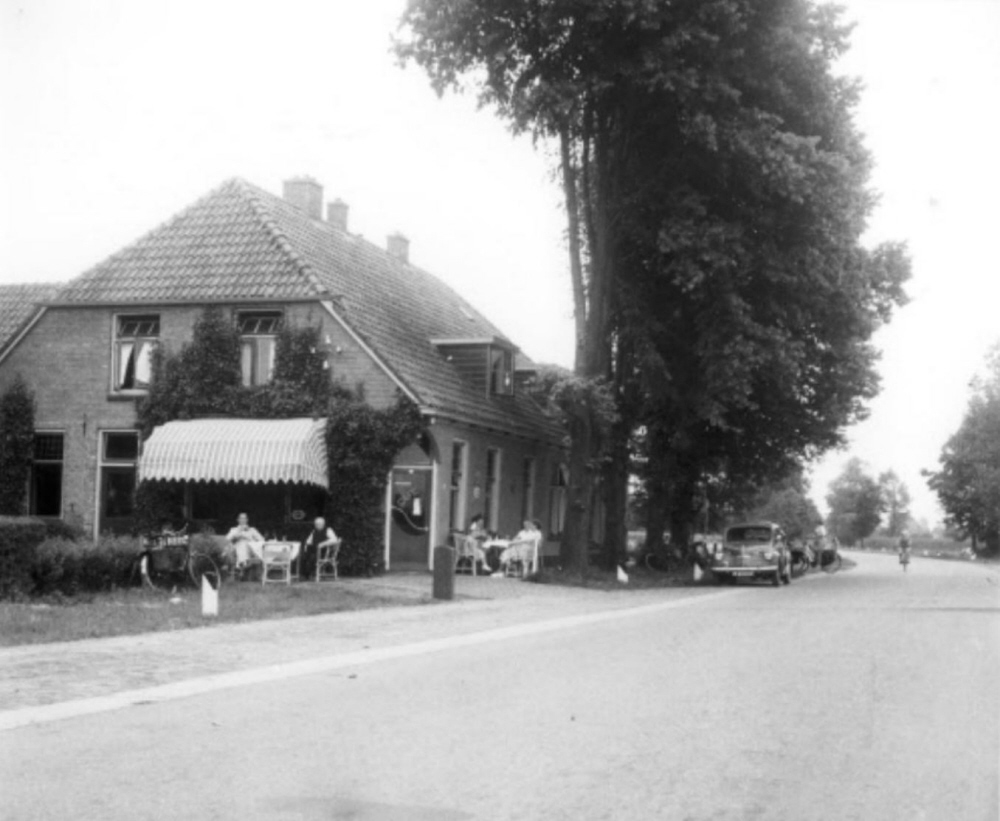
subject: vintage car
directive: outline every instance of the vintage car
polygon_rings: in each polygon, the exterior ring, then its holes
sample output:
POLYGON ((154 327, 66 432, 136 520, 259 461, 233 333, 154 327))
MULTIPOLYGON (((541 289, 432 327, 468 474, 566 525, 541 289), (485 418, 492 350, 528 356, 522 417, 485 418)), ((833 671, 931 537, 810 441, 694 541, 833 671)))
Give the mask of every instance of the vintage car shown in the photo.
POLYGON ((728 583, 734 583, 741 579, 768 579, 776 586, 791 582, 791 564, 789 550, 783 530, 779 525, 769 522, 755 522, 731 526, 725 532, 722 551, 712 566, 712 570, 719 580, 728 583))

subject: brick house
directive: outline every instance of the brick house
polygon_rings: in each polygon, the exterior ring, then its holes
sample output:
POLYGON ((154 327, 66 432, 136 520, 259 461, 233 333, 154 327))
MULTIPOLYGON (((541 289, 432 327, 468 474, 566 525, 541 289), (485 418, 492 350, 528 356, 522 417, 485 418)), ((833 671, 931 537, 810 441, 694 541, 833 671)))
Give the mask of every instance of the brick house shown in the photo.
MULTIPOLYGON (((428 423, 429 436, 400 453, 386 487, 385 558, 388 568, 429 566, 433 545, 446 542, 450 530, 464 528, 472 516, 482 513, 490 530, 513 534, 524 517, 541 521, 547 538, 545 553, 557 552, 565 506, 564 452, 560 430, 520 388, 531 367, 512 342, 450 287, 408 261, 408 241, 394 234, 383 249, 348 231, 348 207, 339 200, 328 204, 324 220, 322 187, 309 177, 286 181, 281 198, 239 179, 230 180, 148 234, 60 288, 20 286, 0 290, 0 392, 21 372, 37 396, 36 451, 31 483, 30 513, 76 521, 94 533, 127 528, 132 512, 132 495, 144 458, 135 428, 135 399, 146 390, 152 346, 176 350, 191 337, 193 323, 207 304, 222 306, 240 330, 244 384, 258 384, 270 378, 276 333, 283 324, 318 326, 327 351, 331 377, 351 387, 362 386, 367 403, 387 407, 400 393, 415 402, 428 423)), ((317 488, 245 481, 236 488, 243 507, 280 506, 285 517, 308 518, 315 513, 317 488)), ((188 481, 183 499, 185 517, 227 528, 231 514, 220 495, 220 482, 188 481)))

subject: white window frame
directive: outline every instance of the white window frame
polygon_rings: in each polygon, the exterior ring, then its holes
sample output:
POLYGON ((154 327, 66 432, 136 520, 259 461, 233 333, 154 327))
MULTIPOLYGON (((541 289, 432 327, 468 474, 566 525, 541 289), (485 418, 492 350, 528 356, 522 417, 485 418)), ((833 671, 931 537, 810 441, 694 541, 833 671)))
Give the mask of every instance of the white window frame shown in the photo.
POLYGON ((285 320, 283 313, 279 310, 247 310, 236 310, 236 324, 239 331, 241 379, 245 387, 266 385, 273 379, 278 335, 285 320), (255 317, 261 320, 266 319, 276 319, 274 330, 266 333, 256 332, 243 332, 243 322, 255 317), (260 342, 266 340, 270 343, 270 360, 267 364, 267 374, 262 379, 261 370, 261 347, 260 342), (244 350, 249 350, 250 356, 249 369, 247 369, 244 357, 244 350))
POLYGON ((94 539, 99 538, 102 515, 103 472, 105 468, 126 467, 132 466, 136 472, 136 484, 139 484, 138 465, 141 454, 142 442, 138 431, 134 428, 110 428, 98 430, 98 436, 97 475, 96 473, 94 508, 94 539), (116 434, 134 434, 137 440, 137 452, 134 460, 116 459, 109 459, 105 457, 107 437, 116 434))
POLYGON ((162 330, 162 316, 158 313, 141 313, 130 312, 113 314, 112 341, 112 368, 111 379, 113 392, 127 394, 148 392, 151 377, 152 357, 155 346, 159 344, 162 330), (131 320, 138 321, 152 321, 156 321, 156 334, 139 334, 124 336, 120 334, 121 323, 131 320), (122 352, 125 345, 131 345, 132 349, 129 354, 130 359, 136 350, 133 369, 133 384, 129 386, 124 385, 123 358, 122 352), (141 365, 148 379, 140 383, 137 372, 141 365))

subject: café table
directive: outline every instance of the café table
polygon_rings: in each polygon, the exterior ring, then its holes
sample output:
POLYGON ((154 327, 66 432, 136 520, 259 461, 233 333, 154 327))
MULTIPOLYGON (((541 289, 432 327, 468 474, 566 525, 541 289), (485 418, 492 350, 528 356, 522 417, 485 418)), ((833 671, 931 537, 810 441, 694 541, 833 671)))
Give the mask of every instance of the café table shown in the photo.
POLYGON ((261 580, 263 585, 279 582, 289 584, 293 578, 292 566, 299 554, 300 546, 298 542, 283 540, 270 540, 263 542, 249 543, 250 551, 262 565, 261 580), (281 571, 280 578, 269 577, 270 572, 281 571))

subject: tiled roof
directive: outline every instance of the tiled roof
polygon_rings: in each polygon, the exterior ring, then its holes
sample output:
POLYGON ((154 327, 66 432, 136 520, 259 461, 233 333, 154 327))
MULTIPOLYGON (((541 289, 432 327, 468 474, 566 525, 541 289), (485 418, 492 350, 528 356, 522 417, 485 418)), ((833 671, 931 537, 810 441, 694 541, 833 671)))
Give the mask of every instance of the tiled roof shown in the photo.
POLYGON ((43 283, 43 284, 0 285, 0 352, 3 352, 7 345, 34 316, 39 309, 39 303, 51 299, 59 289, 59 285, 43 283))
POLYGON ((558 435, 558 431, 530 398, 522 396, 488 398, 465 382, 429 340, 436 338, 505 337, 494 325, 442 281, 368 241, 308 216, 290 203, 240 179, 227 182, 166 223, 69 283, 56 297, 58 304, 114 304, 222 300, 332 298, 341 318, 377 353, 426 411, 462 418, 532 437, 558 435))

